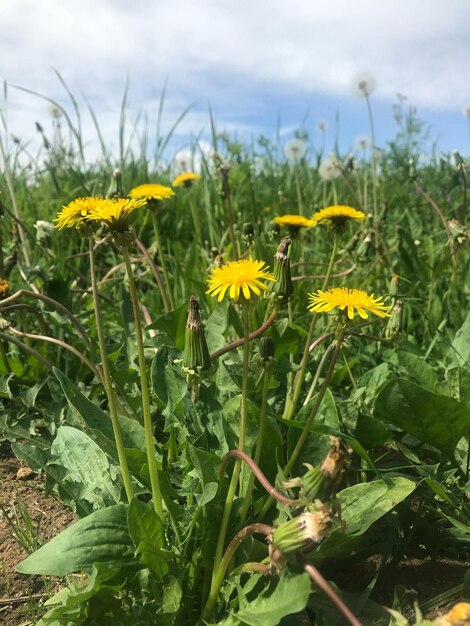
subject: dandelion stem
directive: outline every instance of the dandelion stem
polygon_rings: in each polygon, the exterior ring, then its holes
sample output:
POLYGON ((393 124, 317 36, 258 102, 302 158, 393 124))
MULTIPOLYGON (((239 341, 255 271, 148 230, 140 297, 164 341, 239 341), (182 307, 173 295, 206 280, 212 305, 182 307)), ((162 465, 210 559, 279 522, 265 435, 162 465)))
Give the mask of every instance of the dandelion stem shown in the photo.
MULTIPOLYGON (((283 419, 292 420, 300 395, 305 372, 307 366, 309 355, 309 350, 312 340, 317 318, 317 314, 313 313, 311 323, 309 329, 308 334, 299 368, 295 378, 292 396, 287 398, 283 416, 283 419)), ((326 288, 332 272, 338 247, 338 235, 334 234, 333 245, 327 271, 325 275, 322 287, 323 292, 326 288)))
POLYGON ((127 498, 129 503, 134 496, 134 492, 125 454, 125 450, 120 427, 110 373, 108 362, 104 331, 99 302, 95 263, 94 246, 93 238, 89 237, 89 253, 91 278, 95 317, 98 339, 102 365, 103 378, 103 382, 108 401, 118 458, 127 498))
MULTIPOLYGON (((268 397, 271 363, 268 361, 264 363, 262 401, 259 422, 258 432, 254 457, 254 464, 258 467, 262 449, 267 420, 267 413, 268 397)), ((252 492, 253 490, 255 475, 253 471, 250 475, 241 515, 242 523, 246 518, 248 510, 251 505, 252 492)))
POLYGON ((167 296, 171 309, 174 309, 174 304, 172 292, 170 288, 170 284, 165 260, 163 254, 163 252, 160 241, 159 232, 158 222, 156 213, 152 209, 152 221, 153 225, 158 256, 159 256, 162 268, 167 296))
POLYGON ((332 588, 330 585, 317 569, 312 564, 304 564, 304 570, 310 578, 323 592, 347 620, 352 626, 362 626, 361 622, 356 617, 332 588))
MULTIPOLYGON (((204 610, 204 618, 207 619, 211 614, 216 602, 226 569, 221 561, 229 519, 237 487, 241 468, 241 460, 237 459, 234 466, 233 472, 224 507, 216 548, 211 586, 206 606, 204 610)), ((249 356, 249 343, 250 339, 249 326, 249 302, 245 302, 242 306, 243 312, 244 342, 243 340, 243 368, 242 381, 241 412, 239 434, 238 450, 244 453, 246 431, 247 415, 248 376, 249 356)))
POLYGON ((336 362, 340 353, 342 343, 344 334, 344 328, 341 328, 338 332, 336 340, 335 349, 326 375, 319 392, 316 400, 305 425, 297 444, 288 461, 284 471, 286 475, 291 471, 308 437, 311 427, 320 407, 333 373, 336 362))
POLYGON ((139 364, 139 371, 141 387, 142 405, 143 416, 147 457, 151 486, 153 502, 155 511, 160 518, 164 520, 164 515, 162 505, 162 500, 157 468, 150 405, 150 400, 145 358, 142 330, 138 297, 130 258, 127 247, 123 247, 122 251, 127 274, 134 315, 137 347, 139 364))
POLYGON ((169 313, 171 310, 171 308, 166 290, 156 264, 154 262, 147 249, 141 241, 136 237, 136 243, 139 248, 142 252, 154 276, 161 294, 164 309, 165 313, 169 313))

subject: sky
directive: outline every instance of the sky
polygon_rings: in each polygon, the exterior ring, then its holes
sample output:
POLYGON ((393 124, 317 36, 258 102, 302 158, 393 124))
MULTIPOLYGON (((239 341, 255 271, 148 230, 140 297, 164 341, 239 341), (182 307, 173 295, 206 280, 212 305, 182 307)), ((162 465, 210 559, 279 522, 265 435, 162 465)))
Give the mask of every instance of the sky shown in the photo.
POLYGON ((470 104, 470 1, 464 0, 281 0, 44 0, 0 0, 0 78, 5 82, 0 104, 8 136, 14 135, 33 147, 40 141, 34 125, 38 120, 48 133, 52 126, 47 100, 24 90, 30 90, 59 103, 74 120, 71 101, 57 74, 61 76, 80 107, 87 159, 94 159, 100 149, 89 106, 93 108, 106 144, 116 153, 118 146, 120 108, 127 81, 127 133, 132 131, 132 122, 140 112, 140 121, 147 120, 150 144, 155 136, 157 115, 162 89, 166 86, 161 131, 164 135, 189 106, 189 110, 176 129, 171 150, 188 147, 192 137, 210 138, 209 106, 219 129, 248 144, 262 135, 274 139, 278 128, 282 141, 287 141, 301 126, 317 151, 325 140, 325 152, 332 150, 336 138, 343 153, 352 150, 356 135, 370 134, 366 101, 353 95, 351 85, 365 74, 374 78, 376 87, 370 98, 376 127, 377 145, 384 146, 398 131, 392 108, 398 93, 405 95, 404 108, 415 107, 418 115, 429 127, 428 151, 436 140, 440 151, 457 149, 467 156, 470 151, 469 119, 461 111, 470 104), (319 133, 318 124, 323 120, 328 123, 327 133, 319 133))

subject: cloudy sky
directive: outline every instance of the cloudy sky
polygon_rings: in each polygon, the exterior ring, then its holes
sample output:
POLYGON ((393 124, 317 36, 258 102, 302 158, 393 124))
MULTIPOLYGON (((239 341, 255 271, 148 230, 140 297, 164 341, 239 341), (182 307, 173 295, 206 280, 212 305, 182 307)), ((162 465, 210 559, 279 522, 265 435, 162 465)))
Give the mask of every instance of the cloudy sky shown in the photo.
POLYGON ((72 114, 71 103, 54 70, 58 70, 79 103, 89 159, 98 145, 87 102, 93 107, 107 143, 117 150, 120 106, 126 82, 129 76, 128 112, 129 124, 139 111, 147 112, 150 137, 154 136, 161 88, 167 83, 162 132, 167 131, 188 105, 191 109, 177 129, 174 147, 185 147, 191 135, 209 137, 209 105, 214 113, 218 129, 234 133, 246 143, 261 133, 273 138, 278 124, 286 140, 302 124, 315 145, 321 145, 318 121, 328 120, 327 149, 332 148, 336 133, 343 151, 352 148, 356 135, 369 132, 366 103, 351 94, 351 81, 363 71, 375 77, 377 86, 371 100, 377 127, 378 145, 383 145, 397 132, 391 109, 398 92, 407 96, 404 106, 417 106, 418 116, 430 125, 430 143, 436 139, 441 150, 459 149, 467 155, 470 151, 469 121, 462 113, 462 108, 470 103, 470 1, 464 0, 262 0, 20 0, 0 0, 0 53, 2 78, 7 86, 0 101, 10 133, 34 143, 36 119, 49 129, 48 102, 16 87, 28 89, 54 99, 72 114))

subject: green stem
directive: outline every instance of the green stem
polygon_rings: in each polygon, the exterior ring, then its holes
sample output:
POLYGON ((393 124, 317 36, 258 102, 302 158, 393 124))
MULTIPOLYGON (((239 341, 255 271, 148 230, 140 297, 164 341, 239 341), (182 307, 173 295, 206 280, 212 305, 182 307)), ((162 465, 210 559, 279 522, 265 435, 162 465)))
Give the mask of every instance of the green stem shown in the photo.
POLYGON ((166 264, 163 254, 163 252, 160 241, 158 223, 157 216, 155 211, 151 211, 152 215, 152 219, 157 249, 158 257, 160 258, 164 279, 167 298, 169 302, 172 309, 175 307, 174 303, 172 290, 170 288, 170 284, 166 264))
POLYGON ((138 353, 139 367, 144 425, 146 449, 153 501, 155 511, 160 518, 164 519, 161 494, 156 459, 150 405, 150 401, 145 359, 144 347, 141 323, 138 297, 131 263, 127 247, 123 247, 122 251, 126 269, 133 308, 136 334, 136 341, 138 353))
POLYGON ((294 167, 295 169, 295 180, 297 197, 298 207, 298 211, 301 216, 303 213, 303 204, 301 190, 299 175, 298 170, 298 166, 296 163, 294 167))
MULTIPOLYGON (((310 325, 307 338, 299 368, 295 378, 292 399, 287 398, 283 416, 283 419, 290 420, 292 419, 298 403, 309 356, 309 348, 312 340, 318 314, 314 313, 310 325)), ((339 236, 335 232, 330 259, 323 283, 322 288, 322 292, 326 289, 331 275, 337 253, 339 236)))
MULTIPOLYGON (((258 433, 255 451, 254 460, 255 464, 259 466, 259 461, 261 455, 267 420, 268 393, 270 376, 271 364, 269 361, 264 363, 263 385, 262 392, 262 400, 259 424, 258 433)), ((244 498, 244 502, 241 514, 242 524, 246 518, 247 513, 251 503, 251 497, 255 479, 255 475, 251 471, 246 493, 244 498)))
POLYGON ((372 188, 373 206, 374 226, 374 230, 377 234, 378 209, 377 198, 377 174, 376 153, 376 149, 375 128, 370 100, 366 93, 365 97, 368 111, 371 133, 372 150, 371 151, 371 166, 372 188))
POLYGON ((194 197, 192 193, 190 193, 190 208, 192 216, 194 226, 196 233, 197 240, 200 246, 204 245, 203 244, 202 233, 200 218, 198 210, 195 203, 194 197))
POLYGON ((339 330, 336 340, 335 348, 328 370, 317 397, 311 412, 306 422, 303 430, 295 448, 291 455, 284 470, 284 474, 287 475, 294 465, 310 433, 311 427, 320 407, 333 373, 336 362, 340 353, 342 343, 344 334, 344 327, 339 330))
MULTIPOLYGON (((204 610, 204 618, 207 619, 211 614, 216 603, 220 588, 222 584, 226 568, 221 562, 222 558, 228 524, 233 503, 238 483, 241 467, 241 460, 237 459, 235 463, 231 480, 224 507, 216 548, 211 586, 206 606, 204 610)), ((243 355, 242 391, 241 404, 241 413, 239 435, 238 450, 244 452, 247 417, 248 370, 249 362, 249 302, 243 302, 243 320, 244 332, 243 355)))
POLYGON ((93 237, 89 237, 89 250, 90 268, 92 289, 97 333, 102 365, 103 382, 108 401, 116 447, 123 480, 127 498, 129 503, 134 496, 134 492, 125 454, 125 450, 116 407, 115 397, 110 374, 105 339, 104 330, 99 303, 98 288, 96 272, 93 237))

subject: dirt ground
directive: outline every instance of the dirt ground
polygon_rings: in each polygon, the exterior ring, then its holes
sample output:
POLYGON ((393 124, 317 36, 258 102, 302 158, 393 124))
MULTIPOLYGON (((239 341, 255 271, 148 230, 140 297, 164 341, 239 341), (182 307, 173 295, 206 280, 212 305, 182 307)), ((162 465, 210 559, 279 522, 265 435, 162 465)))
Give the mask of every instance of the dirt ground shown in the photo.
POLYGON ((42 477, 30 473, 19 460, 12 458, 10 447, 6 444, 0 448, 0 529, 0 624, 7 626, 27 626, 36 622, 37 610, 46 599, 60 587, 58 581, 50 578, 23 575, 16 572, 15 567, 27 554, 13 535, 13 530, 7 521, 5 514, 9 517, 20 511, 23 502, 33 523, 33 528, 38 528, 39 541, 42 545, 72 523, 75 519, 74 513, 53 496, 44 496, 44 482, 42 477))

